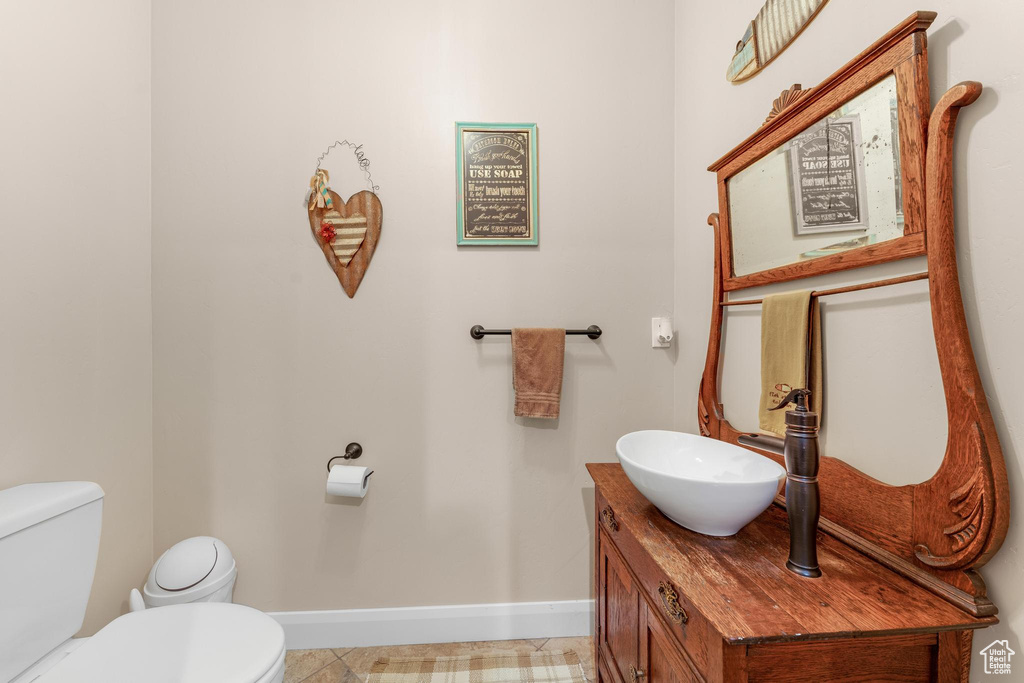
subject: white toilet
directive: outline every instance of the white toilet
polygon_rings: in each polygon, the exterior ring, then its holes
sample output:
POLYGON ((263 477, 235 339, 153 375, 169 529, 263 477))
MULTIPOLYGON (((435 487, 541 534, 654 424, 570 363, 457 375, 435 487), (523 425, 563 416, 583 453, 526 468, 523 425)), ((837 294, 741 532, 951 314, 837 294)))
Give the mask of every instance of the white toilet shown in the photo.
POLYGON ((0 683, 282 683, 284 675, 285 641, 281 625, 258 610, 228 603, 193 603, 148 609, 120 616, 90 638, 71 639, 81 629, 94 574, 100 538, 103 490, 90 482, 59 482, 24 485, 0 491, 0 683))

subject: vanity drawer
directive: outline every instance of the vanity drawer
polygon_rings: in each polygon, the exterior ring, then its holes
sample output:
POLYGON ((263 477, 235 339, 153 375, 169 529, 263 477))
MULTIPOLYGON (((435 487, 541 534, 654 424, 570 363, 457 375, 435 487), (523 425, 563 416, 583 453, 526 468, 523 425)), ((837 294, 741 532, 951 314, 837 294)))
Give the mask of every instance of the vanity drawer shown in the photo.
POLYGON ((597 497, 601 542, 610 542, 617 549, 636 578, 639 589, 663 623, 665 629, 679 644, 699 671, 704 672, 708 670, 709 643, 716 642, 717 636, 706 619, 694 609, 692 604, 676 585, 661 570, 653 559, 640 545, 628 527, 598 491, 597 497))

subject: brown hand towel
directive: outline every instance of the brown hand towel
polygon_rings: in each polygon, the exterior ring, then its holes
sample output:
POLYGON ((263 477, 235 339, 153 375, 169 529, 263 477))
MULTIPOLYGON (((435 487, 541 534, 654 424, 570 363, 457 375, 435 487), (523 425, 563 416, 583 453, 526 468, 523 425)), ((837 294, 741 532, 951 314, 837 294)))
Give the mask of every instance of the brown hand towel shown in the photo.
POLYGON ((779 435, 785 435, 785 410, 770 411, 794 388, 807 388, 811 390, 811 408, 820 415, 822 403, 822 377, 820 315, 817 299, 812 300, 809 290, 765 296, 762 307, 761 370, 762 387, 759 408, 759 425, 762 430, 779 435), (809 324, 813 335, 810 353, 808 352, 809 324))
POLYGON ((515 393, 514 415, 518 417, 557 418, 559 414, 564 358, 565 330, 548 328, 518 328, 512 330, 513 370, 513 386, 515 393))

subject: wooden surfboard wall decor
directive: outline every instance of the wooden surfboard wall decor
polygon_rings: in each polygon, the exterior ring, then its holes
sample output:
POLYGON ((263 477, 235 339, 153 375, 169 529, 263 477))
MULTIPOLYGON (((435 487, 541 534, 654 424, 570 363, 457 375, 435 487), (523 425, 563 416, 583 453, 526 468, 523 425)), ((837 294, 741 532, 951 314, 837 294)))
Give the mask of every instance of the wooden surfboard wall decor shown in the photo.
POLYGON ((736 51, 727 71, 727 81, 738 83, 753 77, 785 50, 802 31, 808 26, 828 0, 767 0, 754 19, 749 23, 743 36, 737 45, 736 51))

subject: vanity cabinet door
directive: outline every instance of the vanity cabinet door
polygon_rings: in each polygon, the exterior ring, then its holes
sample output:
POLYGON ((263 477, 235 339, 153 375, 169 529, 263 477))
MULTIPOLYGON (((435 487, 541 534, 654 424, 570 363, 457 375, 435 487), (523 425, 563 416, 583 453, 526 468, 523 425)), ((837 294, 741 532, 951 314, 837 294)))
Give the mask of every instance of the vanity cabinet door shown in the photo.
POLYGON ((684 656, 680 654, 677 644, 654 613, 652 607, 644 600, 641 611, 640 636, 639 646, 640 664, 637 677, 638 683, 699 683, 702 679, 694 673, 684 656))
POLYGON ((640 665, 638 654, 638 639, 641 599, 639 590, 617 553, 606 539, 601 540, 601 608, 600 619, 601 647, 610 660, 609 667, 618 676, 618 680, 631 683, 640 665))

